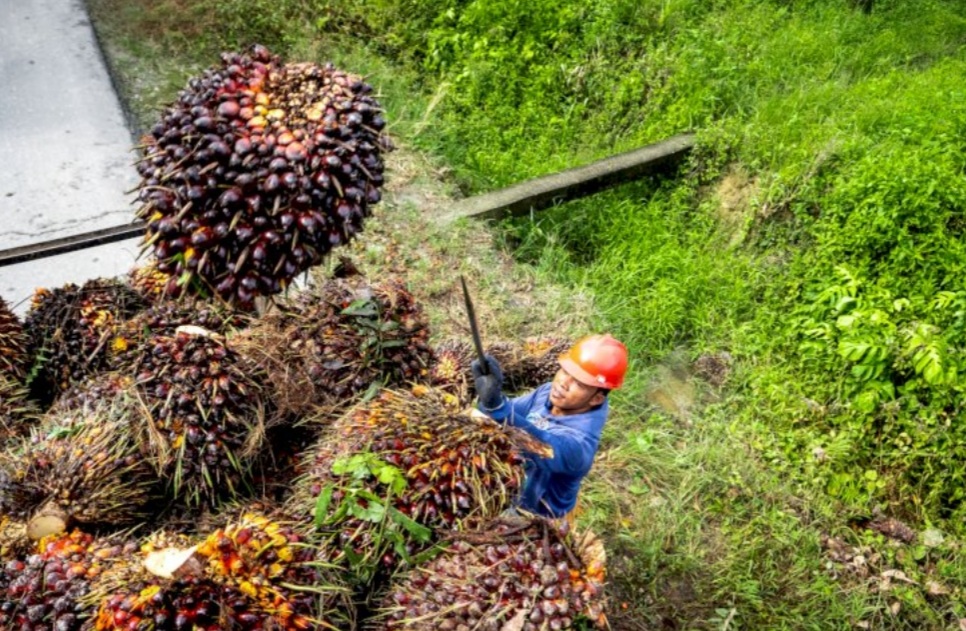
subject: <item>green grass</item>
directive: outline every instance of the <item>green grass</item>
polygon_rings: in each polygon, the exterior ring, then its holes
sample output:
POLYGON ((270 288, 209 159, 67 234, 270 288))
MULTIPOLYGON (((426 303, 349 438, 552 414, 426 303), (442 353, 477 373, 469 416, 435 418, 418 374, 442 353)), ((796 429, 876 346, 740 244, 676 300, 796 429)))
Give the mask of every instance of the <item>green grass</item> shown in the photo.
POLYGON ((966 563, 960 560, 966 447, 961 419, 966 336, 962 217, 966 207, 965 17, 959 2, 878 0, 871 15, 853 9, 848 0, 623 0, 550 2, 425 0, 236 2, 88 0, 128 102, 144 126, 194 71, 215 61, 218 50, 260 41, 295 59, 331 59, 377 85, 405 157, 418 149, 424 158, 396 164, 397 200, 379 213, 356 250, 371 275, 406 267, 411 284, 428 305, 437 335, 460 330, 458 303, 443 269, 476 277, 488 337, 610 329, 634 352, 629 384, 616 394, 602 452, 582 498, 581 522, 606 535, 612 567, 612 622, 616 629, 948 629, 965 617, 966 563), (443 230, 432 219, 455 195, 487 190, 651 142, 687 130, 698 132, 699 148, 674 179, 634 183, 490 230, 468 223, 443 230), (902 518, 921 533, 913 543, 897 543, 865 527, 875 509, 902 518), (715 389, 694 376, 692 359, 727 352, 733 360, 724 386, 715 389), (823 544, 830 536, 867 560, 866 576, 831 558, 823 544), (881 582, 887 570, 900 570, 915 583, 881 582))

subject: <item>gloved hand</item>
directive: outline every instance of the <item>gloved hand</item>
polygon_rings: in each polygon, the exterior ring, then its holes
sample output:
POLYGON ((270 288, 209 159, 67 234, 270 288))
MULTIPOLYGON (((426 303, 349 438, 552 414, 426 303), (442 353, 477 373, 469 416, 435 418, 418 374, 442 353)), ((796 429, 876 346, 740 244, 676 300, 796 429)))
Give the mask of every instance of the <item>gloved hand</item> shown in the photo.
POLYGON ((483 375, 481 370, 482 366, 479 360, 472 360, 471 368, 480 405, 485 410, 494 410, 502 405, 504 398, 502 393, 503 375, 499 364, 491 355, 486 355, 485 360, 489 369, 489 375, 483 375))

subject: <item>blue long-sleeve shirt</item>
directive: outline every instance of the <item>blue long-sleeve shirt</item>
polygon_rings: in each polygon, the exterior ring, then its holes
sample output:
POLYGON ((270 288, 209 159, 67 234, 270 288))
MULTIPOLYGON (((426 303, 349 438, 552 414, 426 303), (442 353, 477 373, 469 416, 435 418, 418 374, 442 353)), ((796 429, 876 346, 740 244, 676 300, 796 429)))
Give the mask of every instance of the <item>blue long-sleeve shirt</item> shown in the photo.
POLYGON ((599 444, 600 436, 609 412, 608 402, 581 414, 557 416, 551 414, 550 392, 552 384, 546 383, 529 394, 510 400, 505 398, 503 404, 495 410, 482 410, 495 420, 502 421, 524 430, 553 448, 553 458, 543 458, 530 454, 526 454, 526 480, 519 503, 520 508, 545 516, 561 518, 574 508, 581 483, 591 468, 599 444))

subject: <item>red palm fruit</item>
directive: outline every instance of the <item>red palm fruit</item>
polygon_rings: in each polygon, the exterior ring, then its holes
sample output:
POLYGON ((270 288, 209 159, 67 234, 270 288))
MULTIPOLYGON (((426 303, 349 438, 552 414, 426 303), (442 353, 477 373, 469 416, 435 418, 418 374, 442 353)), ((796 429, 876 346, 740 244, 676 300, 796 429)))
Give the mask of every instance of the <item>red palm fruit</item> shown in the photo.
POLYGON ((536 517, 519 516, 478 523, 476 530, 453 534, 445 551, 428 563, 395 580, 384 597, 376 629, 422 631, 467 628, 501 628, 511 620, 515 628, 528 630, 586 628, 609 628, 603 612, 606 602, 603 596, 605 554, 599 540, 590 533, 575 538, 566 525, 536 517))
POLYGON ((149 538, 134 557, 134 563, 114 566, 92 585, 90 596, 84 600, 94 605, 93 628, 100 631, 138 629, 162 631, 233 629, 257 631, 310 631, 352 627, 347 591, 320 561, 318 549, 307 543, 290 526, 258 513, 244 513, 197 540, 158 533, 149 538))
POLYGON ((46 538, 39 543, 35 553, 25 556, 19 555, 7 561, 0 569, 0 628, 27 631, 55 630, 60 631, 80 631, 89 608, 85 600, 89 593, 93 582, 107 569, 124 560, 134 550, 118 538, 96 539, 92 535, 76 532, 46 538))

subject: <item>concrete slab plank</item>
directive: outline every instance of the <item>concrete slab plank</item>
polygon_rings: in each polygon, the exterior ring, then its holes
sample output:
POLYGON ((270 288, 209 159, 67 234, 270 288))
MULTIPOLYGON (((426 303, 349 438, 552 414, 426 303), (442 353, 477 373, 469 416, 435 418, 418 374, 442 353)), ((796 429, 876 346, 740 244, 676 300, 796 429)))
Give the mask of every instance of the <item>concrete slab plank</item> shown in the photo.
POLYGON ((18 264, 0 269, 0 295, 13 307, 13 311, 22 317, 26 312, 35 289, 42 287, 59 287, 69 283, 82 284, 88 280, 101 277, 119 277, 128 273, 134 266, 140 250, 138 238, 127 241, 90 248, 85 250, 18 264))
MULTIPOLYGON (((98 229, 125 224, 133 220, 132 196, 124 193, 138 184, 132 138, 81 0, 0 0, 0 97, 0 184, 0 249, 22 246, 98 229)), ((35 287, 56 287, 69 282, 82 283, 91 278, 127 273, 138 252, 137 239, 26 263, 0 268, 0 294, 23 314, 35 287)))

